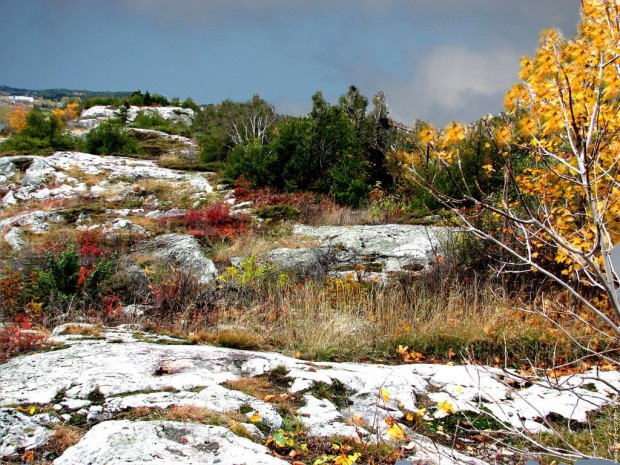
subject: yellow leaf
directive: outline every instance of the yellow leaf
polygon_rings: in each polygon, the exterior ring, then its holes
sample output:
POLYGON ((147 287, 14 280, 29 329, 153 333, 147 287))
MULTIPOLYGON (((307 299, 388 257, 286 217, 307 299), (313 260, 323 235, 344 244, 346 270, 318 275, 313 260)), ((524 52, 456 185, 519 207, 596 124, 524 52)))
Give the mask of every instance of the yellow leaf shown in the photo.
POLYGON ((255 423, 259 422, 261 418, 259 413, 257 412, 259 411, 255 411, 253 415, 249 418, 249 420, 251 423, 255 423))
POLYGON ((403 431, 401 427, 397 424, 393 424, 389 429, 388 427, 387 433, 392 439, 397 440, 404 440, 406 439, 403 431))
POLYGON ((439 410, 447 414, 452 413, 456 413, 457 411, 449 401, 445 400, 445 401, 440 402, 439 401, 437 405, 439 410))
POLYGON ((460 394, 461 392, 462 394, 463 390, 462 386, 457 386, 455 389, 456 392, 460 394))
POLYGON ((493 164, 486 164, 482 166, 482 169, 484 169, 487 175, 491 174, 491 173, 496 171, 494 169, 492 165, 493 164))
POLYGON ((33 415, 34 414, 36 410, 34 406, 32 406, 31 408, 30 406, 29 413, 31 415, 33 415))
POLYGON ((390 397, 389 392, 382 388, 380 391, 380 394, 383 401, 387 403, 390 401, 390 397))

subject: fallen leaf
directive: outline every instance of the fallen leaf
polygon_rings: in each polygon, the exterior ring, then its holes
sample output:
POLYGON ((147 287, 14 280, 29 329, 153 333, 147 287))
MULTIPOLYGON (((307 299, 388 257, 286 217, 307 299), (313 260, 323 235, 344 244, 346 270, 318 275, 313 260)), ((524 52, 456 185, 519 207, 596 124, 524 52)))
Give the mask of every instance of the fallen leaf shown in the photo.
POLYGON ((452 413, 456 413, 457 411, 449 401, 445 400, 445 401, 440 402, 439 401, 437 405, 439 410, 447 414, 452 413))
POLYGON ((402 429, 399 425, 395 423, 387 430, 387 434, 393 439, 396 440, 404 440, 406 439, 404 433, 402 429))
POLYGON ((380 393, 382 400, 386 403, 388 403, 390 400, 390 396, 387 390, 381 388, 380 393))
POLYGON ((257 411, 255 411, 253 415, 249 418, 249 420, 251 423, 255 423, 259 422, 261 418, 259 412, 257 411))

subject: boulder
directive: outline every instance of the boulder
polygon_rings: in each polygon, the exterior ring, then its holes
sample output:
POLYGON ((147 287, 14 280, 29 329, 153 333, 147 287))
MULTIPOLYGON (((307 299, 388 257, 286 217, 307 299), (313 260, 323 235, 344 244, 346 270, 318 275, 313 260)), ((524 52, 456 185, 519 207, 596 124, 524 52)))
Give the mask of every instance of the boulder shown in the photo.
POLYGON ((225 427, 169 421, 145 421, 135 422, 121 420, 103 422, 93 427, 78 444, 68 449, 54 461, 54 465, 73 465, 77 463, 87 463, 91 465, 134 463, 159 465, 166 464, 206 464, 235 465, 243 463, 262 465, 287 465, 286 461, 273 457, 268 449, 245 438, 239 437, 225 427))
POLYGON ((47 443, 53 434, 52 430, 45 427, 36 422, 36 417, 26 415, 13 408, 0 408, 0 459, 18 456, 25 450, 33 449, 41 446, 47 443))
MULTIPOLYGON (((292 232, 297 235, 317 238, 319 243, 317 247, 293 248, 279 248, 268 252, 261 257, 262 261, 268 262, 287 270, 297 270, 305 274, 326 273, 333 277, 346 277, 351 275, 356 279, 372 281, 384 281, 396 273, 414 273, 426 270, 438 261, 438 257, 443 254, 442 240, 452 233, 448 228, 390 224, 367 226, 325 226, 315 227, 303 225, 296 225, 292 232)), ((244 257, 237 257, 232 260, 233 266, 239 266, 244 257)))
POLYGON ((443 253, 441 241, 443 236, 449 234, 449 230, 445 228, 412 225, 388 224, 387 225, 331 226, 314 227, 303 225, 297 225, 294 229, 294 233, 318 238, 323 249, 333 256, 334 265, 340 268, 348 267, 352 269, 358 264, 366 265, 370 271, 381 271, 385 273, 396 272, 410 269, 419 270, 427 268, 437 262, 437 257, 443 253))
POLYGON ((213 262, 204 255, 198 242, 193 236, 182 234, 165 234, 139 243, 136 247, 140 254, 150 254, 154 258, 161 263, 166 264, 181 271, 189 273, 193 275, 202 283, 208 283, 214 280, 217 275, 217 270, 213 262))

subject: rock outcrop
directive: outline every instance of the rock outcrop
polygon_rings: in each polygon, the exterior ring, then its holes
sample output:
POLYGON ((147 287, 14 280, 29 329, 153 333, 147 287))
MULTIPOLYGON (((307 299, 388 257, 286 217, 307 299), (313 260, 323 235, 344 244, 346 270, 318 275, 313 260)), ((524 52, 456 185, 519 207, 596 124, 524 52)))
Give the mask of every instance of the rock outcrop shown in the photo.
MULTIPOLYGON (((544 418, 552 414, 573 422, 585 422, 588 413, 614 402, 611 387, 620 383, 620 373, 613 371, 596 373, 592 371, 556 379, 562 390, 556 390, 548 383, 526 382, 515 373, 477 365, 444 365, 418 364, 394 366, 353 363, 312 363, 274 353, 242 351, 211 346, 187 346, 184 340, 132 331, 129 327, 105 329, 98 338, 65 334, 60 329, 52 339, 66 347, 55 351, 18 357, 1 366, 0 375, 0 406, 52 406, 58 422, 71 421, 77 414, 86 417, 93 428, 80 442, 55 461, 56 465, 76 463, 76 457, 89 457, 87 463, 127 463, 139 458, 144 463, 240 463, 225 457, 245 457, 245 463, 281 463, 268 455, 263 447, 236 437, 226 428, 165 421, 150 422, 118 420, 119 414, 138 408, 164 409, 171 406, 194 406, 218 412, 230 412, 250 418, 257 415, 263 428, 274 432, 284 424, 281 414, 269 401, 233 389, 226 382, 269 375, 275 371, 286 374, 288 392, 301 402, 295 414, 313 436, 344 435, 375 442, 378 437, 388 440, 386 433, 389 424, 403 421, 407 412, 415 412, 423 404, 449 402, 454 412, 469 412, 473 415, 491 411, 497 420, 518 429, 545 431, 544 418), (339 394, 330 401, 320 394, 330 389, 339 394)), ((18 420, 10 421, 10 440, 5 439, 0 449, 5 457, 41 444, 48 434, 25 420, 35 421, 35 417, 20 418, 13 409, 5 408, 1 414, 18 420)), ((449 448, 436 446, 402 426, 411 440, 411 455, 438 463, 437 453, 451 455, 449 448)), ((482 461, 461 455, 444 463, 468 463, 481 465, 482 461)), ((446 414, 441 409, 429 407, 426 418, 429 422, 446 414)))
MULTIPOLYGON (((388 224, 386 225, 330 226, 315 227, 304 225, 296 225, 293 230, 293 234, 318 239, 319 245, 315 247, 289 248, 278 248, 267 253, 260 258, 284 269, 300 270, 310 274, 315 271, 327 272, 333 276, 342 276, 352 275, 356 278, 368 280, 384 280, 396 273, 408 273, 426 270, 438 261, 443 253, 442 241, 448 238, 451 232, 448 228, 412 225, 388 224)), ((233 264, 239 266, 243 257, 233 259, 233 264)))
MULTIPOLYGON (((195 113, 192 109, 179 107, 146 107, 132 106, 128 108, 127 117, 128 123, 132 123, 139 111, 153 112, 168 120, 175 121, 180 121, 189 126, 192 123, 195 113)), ((107 120, 119 114, 119 109, 107 106, 96 105, 83 111, 79 119, 72 123, 75 128, 89 129, 95 127, 107 120)))
POLYGON ((212 260, 206 258, 198 242, 193 236, 184 234, 164 234, 148 240, 142 241, 136 245, 137 254, 143 259, 149 257, 172 268, 179 270, 192 275, 201 283, 205 284, 211 282, 217 275, 217 270, 212 260))

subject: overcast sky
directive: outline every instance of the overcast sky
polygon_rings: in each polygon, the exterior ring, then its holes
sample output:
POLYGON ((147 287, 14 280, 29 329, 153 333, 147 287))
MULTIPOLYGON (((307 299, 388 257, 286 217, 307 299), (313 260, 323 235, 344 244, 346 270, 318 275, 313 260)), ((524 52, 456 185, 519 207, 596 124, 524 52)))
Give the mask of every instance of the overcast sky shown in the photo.
POLYGON ((520 57, 533 54, 541 28, 558 27, 568 36, 574 34, 579 16, 579 0, 0 0, 0 84, 36 89, 60 87, 95 90, 148 90, 172 97, 191 97, 199 103, 219 102, 224 99, 245 100, 257 93, 275 105, 280 113, 303 114, 309 110, 313 93, 320 89, 332 103, 353 83, 369 98, 381 89, 386 93, 393 118, 406 123, 423 118, 441 125, 450 120, 470 121, 501 110, 504 92, 517 80, 520 57))

